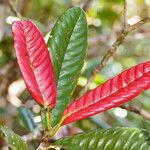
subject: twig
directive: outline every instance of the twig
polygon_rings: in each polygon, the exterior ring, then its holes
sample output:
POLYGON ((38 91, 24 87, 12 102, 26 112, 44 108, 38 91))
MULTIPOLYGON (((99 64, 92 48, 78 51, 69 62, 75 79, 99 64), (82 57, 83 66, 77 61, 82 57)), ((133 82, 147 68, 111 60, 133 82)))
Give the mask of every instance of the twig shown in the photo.
POLYGON ((127 9, 127 5, 126 0, 124 0, 124 11, 123 15, 124 19, 123 17, 124 21, 124 29, 126 29, 126 17, 127 9))
POLYGON ((14 6, 13 2, 11 0, 7 0, 8 5, 10 9, 14 14, 16 17, 21 18, 22 18, 21 14, 18 12, 14 6))
POLYGON ((91 84, 95 76, 101 69, 105 67, 109 60, 114 55, 117 50, 118 47, 123 43, 124 43, 124 41, 127 35, 131 32, 138 28, 144 24, 148 22, 150 22, 150 18, 147 17, 143 19, 136 23, 135 24, 126 26, 126 29, 124 29, 113 44, 112 47, 107 50, 107 53, 103 58, 99 65, 97 66, 93 69, 91 74, 87 80, 87 82, 84 88, 81 92, 82 93, 86 92, 91 84))
POLYGON ((83 9, 85 12, 88 10, 91 0, 85 0, 84 2, 83 9))
POLYGON ((128 25, 128 32, 130 32, 138 28, 144 24, 150 22, 150 18, 148 17, 145 18, 136 23, 132 25, 128 25))
POLYGON ((142 116, 144 118, 148 120, 150 120, 150 112, 144 110, 140 108, 135 107, 135 106, 130 105, 126 106, 128 105, 124 105, 120 106, 120 108, 130 111, 142 116))

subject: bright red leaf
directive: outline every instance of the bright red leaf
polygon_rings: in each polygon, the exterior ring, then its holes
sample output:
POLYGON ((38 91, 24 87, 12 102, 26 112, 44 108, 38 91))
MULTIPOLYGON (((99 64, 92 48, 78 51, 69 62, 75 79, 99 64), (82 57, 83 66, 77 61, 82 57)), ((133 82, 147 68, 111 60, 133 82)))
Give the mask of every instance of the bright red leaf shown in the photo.
POLYGON ((40 32, 34 24, 30 21, 17 21, 13 23, 12 28, 13 35, 14 39, 14 45, 19 66, 25 82, 27 87, 27 88, 34 99, 41 105, 49 105, 50 108, 53 108, 55 104, 56 100, 56 87, 55 82, 52 65, 48 51, 46 44, 40 32))
POLYGON ((147 90, 150 86, 150 61, 143 63, 129 69, 123 72, 117 76, 105 82, 105 83, 90 91, 78 99, 68 106, 64 112, 63 117, 64 118, 63 125, 92 116, 93 115, 107 110, 111 108, 116 107, 120 105, 125 102, 129 101, 135 97, 139 94, 144 90, 147 90))

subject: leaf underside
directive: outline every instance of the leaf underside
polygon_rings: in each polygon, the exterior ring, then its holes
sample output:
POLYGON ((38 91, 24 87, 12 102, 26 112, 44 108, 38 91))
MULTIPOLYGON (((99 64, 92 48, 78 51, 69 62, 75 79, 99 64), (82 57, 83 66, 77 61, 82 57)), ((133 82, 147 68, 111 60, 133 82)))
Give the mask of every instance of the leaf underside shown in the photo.
POLYGON ((56 87, 55 82, 52 65, 48 51, 46 44, 40 32, 34 24, 30 21, 17 21, 13 23, 12 28, 14 40, 14 45, 16 50, 16 54, 19 66, 25 82, 28 89, 33 98, 40 104, 43 105, 49 105, 51 108, 54 107, 56 100, 56 87))
POLYGON ((12 150, 28 150, 28 149, 27 145, 21 137, 13 132, 12 130, 5 127, 1 127, 0 129, 3 133, 5 137, 5 139, 9 145, 9 146, 11 149, 12 150))
POLYGON ((76 85, 77 80, 83 65, 85 56, 86 55, 87 41, 87 24, 85 15, 82 9, 76 7, 68 10, 58 19, 56 23, 51 32, 50 37, 48 41, 48 45, 50 49, 51 57, 54 69, 55 77, 57 84, 57 99, 56 106, 52 111, 52 125, 56 125, 60 119, 62 114, 62 113, 66 107, 76 85))
POLYGON ((72 137, 68 137, 60 139, 54 143, 58 146, 60 146, 65 148, 68 150, 150 150, 150 133, 145 130, 134 128, 121 127, 119 128, 112 128, 104 130, 101 130, 91 131, 87 133, 83 133, 76 135, 72 137))
POLYGON ((129 69, 123 72, 117 76, 105 82, 105 83, 90 91, 75 101, 70 105, 68 106, 64 112, 63 117, 65 118, 63 124, 66 124, 89 117, 93 115, 107 110, 111 108, 119 106, 119 105, 132 99, 142 92, 142 91, 147 89, 150 88, 150 61, 147 61, 129 69))

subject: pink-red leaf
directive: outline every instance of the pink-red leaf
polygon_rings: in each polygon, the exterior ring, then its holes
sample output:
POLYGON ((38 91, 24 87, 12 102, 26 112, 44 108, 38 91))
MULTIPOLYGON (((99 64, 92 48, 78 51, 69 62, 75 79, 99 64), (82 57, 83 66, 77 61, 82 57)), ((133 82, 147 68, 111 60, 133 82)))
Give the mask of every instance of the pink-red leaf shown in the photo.
POLYGON ((55 82, 52 65, 48 51, 46 44, 40 32, 34 24, 30 21, 18 21, 13 23, 12 28, 13 35, 14 41, 14 45, 19 66, 25 82, 27 87, 27 88, 34 99, 41 105, 49 105, 50 108, 54 107, 56 100, 56 87, 55 82))
POLYGON ((63 115, 63 125, 66 124, 89 117, 93 115, 107 110, 111 108, 116 107, 125 102, 129 101, 135 97, 139 94, 144 90, 150 88, 150 61, 143 63, 129 69, 123 72, 117 76, 105 82, 105 83, 90 91, 75 101, 66 108, 63 115))

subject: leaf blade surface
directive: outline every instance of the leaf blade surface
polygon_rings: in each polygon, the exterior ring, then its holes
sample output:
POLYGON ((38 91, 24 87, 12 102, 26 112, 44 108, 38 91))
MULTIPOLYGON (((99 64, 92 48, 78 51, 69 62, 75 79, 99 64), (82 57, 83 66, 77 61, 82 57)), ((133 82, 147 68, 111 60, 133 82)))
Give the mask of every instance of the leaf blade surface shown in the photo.
POLYGON ((49 37, 48 44, 50 48, 51 57, 54 68, 55 76, 57 83, 57 101, 56 106, 52 111, 52 124, 55 125, 59 121, 63 111, 67 105, 73 91, 76 85, 78 77, 82 68, 84 62, 85 54, 86 56, 87 40, 87 27, 86 18, 84 13, 81 8, 76 7, 68 10, 58 19, 56 23, 51 32, 50 39, 49 37))
POLYGON ((13 150, 20 150, 18 149, 23 150, 28 150, 27 144, 25 142, 20 136, 16 134, 10 129, 5 127, 1 127, 0 129, 3 133, 5 137, 5 139, 9 145, 9 147, 13 150))
POLYGON ((40 32, 34 24, 30 21, 17 21, 13 23, 12 28, 13 35, 14 41, 14 46, 16 51, 16 55, 21 72, 27 87, 31 95, 35 100, 35 101, 41 105, 49 105, 51 109, 52 108, 54 107, 56 100, 56 87, 55 82, 52 65, 48 51, 46 44, 40 32))
POLYGON ((144 90, 146 90, 150 88, 150 61, 147 61, 131 68, 125 71, 113 78, 107 81, 101 85, 94 89, 90 91, 75 101, 66 108, 63 115, 64 119, 63 124, 66 124, 89 117, 93 115, 107 110, 111 108, 116 107, 132 99, 142 92, 144 90))
POLYGON ((57 145, 65 148, 69 148, 66 150, 138 150, 149 150, 150 148, 150 134, 148 131, 141 129, 135 128, 122 127, 118 128, 112 128, 104 130, 100 130, 92 131, 85 133, 81 133, 71 137, 67 137, 60 139, 54 143, 57 145))

